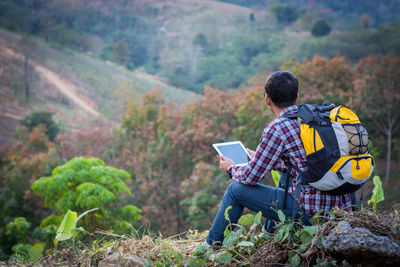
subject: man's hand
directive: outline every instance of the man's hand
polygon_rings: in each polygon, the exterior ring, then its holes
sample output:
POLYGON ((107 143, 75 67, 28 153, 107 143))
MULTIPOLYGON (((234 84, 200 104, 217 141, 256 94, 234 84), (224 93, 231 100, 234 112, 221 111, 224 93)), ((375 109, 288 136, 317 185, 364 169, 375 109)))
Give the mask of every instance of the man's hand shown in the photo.
POLYGON ((248 148, 246 148, 247 151, 250 155, 252 160, 253 159, 254 159, 256 152, 248 148))
POLYGON ((220 155, 220 168, 225 174, 227 170, 231 165, 234 165, 234 163, 231 159, 224 157, 220 155))

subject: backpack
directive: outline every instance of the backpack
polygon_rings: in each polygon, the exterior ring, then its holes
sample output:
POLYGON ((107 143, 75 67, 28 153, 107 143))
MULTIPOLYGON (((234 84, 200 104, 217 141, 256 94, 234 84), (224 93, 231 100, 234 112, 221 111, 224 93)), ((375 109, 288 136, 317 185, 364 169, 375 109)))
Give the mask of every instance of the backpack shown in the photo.
POLYGON ((299 107, 297 116, 293 115, 285 116, 288 118, 299 119, 301 123, 300 128, 300 134, 304 148, 306 152, 306 160, 307 170, 303 172, 296 167, 296 171, 300 174, 303 184, 308 184, 320 190, 333 195, 340 195, 354 192, 360 188, 370 177, 374 168, 374 160, 371 154, 369 154, 369 137, 367 131, 360 121, 357 115, 351 110, 343 106, 339 106, 324 104, 304 104, 299 107))

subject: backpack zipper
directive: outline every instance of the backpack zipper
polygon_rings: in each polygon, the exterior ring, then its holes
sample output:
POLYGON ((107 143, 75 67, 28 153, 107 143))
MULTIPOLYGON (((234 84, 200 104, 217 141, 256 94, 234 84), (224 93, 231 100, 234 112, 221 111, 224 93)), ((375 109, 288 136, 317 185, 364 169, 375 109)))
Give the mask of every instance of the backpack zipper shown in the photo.
POLYGON ((335 117, 335 122, 337 122, 338 118, 342 119, 343 120, 349 120, 351 119, 345 118, 344 118, 340 116, 339 115, 340 109, 344 106, 339 106, 338 110, 335 117))
POLYGON ((357 161, 357 165, 356 168, 359 169, 360 169, 359 165, 359 161, 363 159, 366 159, 371 158, 373 162, 373 157, 371 156, 365 156, 359 157, 355 156, 355 157, 350 158, 343 163, 341 167, 340 167, 336 173, 340 171, 348 162, 352 160, 356 160, 357 161))

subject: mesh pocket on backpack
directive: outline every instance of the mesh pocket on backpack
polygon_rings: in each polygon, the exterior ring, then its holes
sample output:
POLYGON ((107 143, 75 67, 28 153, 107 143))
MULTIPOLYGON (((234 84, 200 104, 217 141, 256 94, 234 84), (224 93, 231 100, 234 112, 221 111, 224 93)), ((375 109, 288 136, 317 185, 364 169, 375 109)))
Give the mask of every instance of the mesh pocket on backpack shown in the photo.
POLYGON ((346 134, 349 144, 349 154, 352 155, 364 154, 368 152, 369 150, 369 137, 366 128, 361 124, 342 124, 343 128, 346 134))

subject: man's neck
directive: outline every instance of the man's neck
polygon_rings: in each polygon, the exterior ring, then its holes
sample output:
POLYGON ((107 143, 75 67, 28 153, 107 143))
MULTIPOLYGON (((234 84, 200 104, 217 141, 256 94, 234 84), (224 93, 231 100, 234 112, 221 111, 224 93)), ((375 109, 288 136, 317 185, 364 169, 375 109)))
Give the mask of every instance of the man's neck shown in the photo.
POLYGON ((280 108, 273 104, 273 105, 270 106, 270 107, 272 111, 276 116, 277 117, 280 115, 281 111, 285 109, 287 107, 281 108, 280 108))

